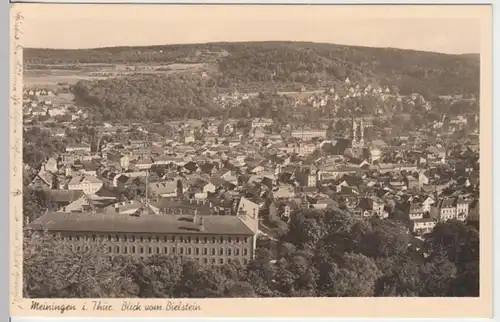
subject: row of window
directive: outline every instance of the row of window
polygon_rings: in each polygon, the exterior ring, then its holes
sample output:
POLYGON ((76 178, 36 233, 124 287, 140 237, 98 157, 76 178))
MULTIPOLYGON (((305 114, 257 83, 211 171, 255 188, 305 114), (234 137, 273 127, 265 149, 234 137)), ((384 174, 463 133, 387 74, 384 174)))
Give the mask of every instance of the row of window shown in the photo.
MULTIPOLYGON (((225 258, 218 258, 220 259, 212 258, 194 258, 198 263, 203 264, 209 264, 207 263, 214 264, 220 264, 236 262, 240 262, 240 260, 236 258, 237 259, 225 258)), ((249 261, 247 260, 249 259, 242 259, 241 262, 243 265, 247 265, 249 261)), ((138 257, 142 260, 143 260, 146 258, 141 256, 142 257, 138 257)))
POLYGON ((231 244, 232 243, 240 244, 241 243, 248 243, 248 237, 234 237, 236 238, 228 237, 224 238, 223 236, 217 237, 210 237, 172 236, 164 236, 162 239, 160 236, 152 237, 153 236, 145 237, 141 237, 121 235, 114 235, 116 236, 109 235, 100 237, 95 235, 90 236, 66 236, 63 238, 70 241, 74 240, 78 241, 82 240, 91 241, 103 240, 112 241, 129 241, 133 242, 137 241, 144 242, 158 242, 162 241, 166 242, 191 243, 209 243, 213 244, 218 243, 220 244, 225 243, 231 244))
MULTIPOLYGON (((147 249, 147 254, 173 254, 188 255, 200 255, 223 256, 240 256, 240 249, 236 249, 226 248, 228 249, 220 248, 218 250, 215 248, 207 249, 209 248, 203 248, 201 249, 197 247, 193 248, 189 247, 155 247, 131 246, 114 246, 116 247, 108 246, 108 252, 121 253, 128 254, 126 253, 136 254, 134 253, 144 254, 147 249)), ((248 256, 248 249, 245 248, 241 250, 241 255, 248 256)), ((77 252, 79 247, 77 246, 77 252)))

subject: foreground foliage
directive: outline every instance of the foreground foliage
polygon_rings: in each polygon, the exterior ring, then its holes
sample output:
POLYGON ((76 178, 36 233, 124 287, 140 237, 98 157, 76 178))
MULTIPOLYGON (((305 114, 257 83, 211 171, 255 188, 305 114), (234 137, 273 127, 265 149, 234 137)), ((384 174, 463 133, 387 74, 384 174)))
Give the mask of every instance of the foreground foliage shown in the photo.
POLYGON ((460 222, 439 223, 421 246, 403 229, 391 221, 355 219, 342 213, 308 214, 297 214, 290 223, 288 231, 278 243, 261 242, 256 252, 256 257, 246 268, 235 262, 218 266, 202 266, 193 260, 168 256, 154 256, 141 261, 124 256, 108 260, 103 254, 104 244, 90 246, 84 253, 73 253, 61 240, 27 233, 24 239, 24 297, 94 297, 189 298, 242 297, 297 297, 320 296, 332 297, 413 296, 439 297, 448 296, 479 296, 479 235, 477 230, 460 222))

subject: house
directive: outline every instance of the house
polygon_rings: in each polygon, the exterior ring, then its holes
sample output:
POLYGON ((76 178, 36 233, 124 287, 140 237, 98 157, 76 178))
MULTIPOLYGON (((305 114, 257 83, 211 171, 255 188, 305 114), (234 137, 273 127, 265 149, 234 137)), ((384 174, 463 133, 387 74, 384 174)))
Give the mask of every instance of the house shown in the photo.
POLYGON ((432 206, 435 202, 434 198, 428 197, 422 202, 422 209, 424 213, 430 212, 431 210, 431 204, 432 206))
POLYGON ((96 192, 101 189, 103 185, 103 181, 93 176, 75 176, 70 179, 67 185, 67 190, 81 190, 87 194, 92 194, 96 192))
POLYGON ((43 167, 46 172, 53 173, 57 173, 58 169, 58 163, 56 159, 52 157, 51 156, 43 165, 43 167))
POLYGON ((469 200, 459 196, 456 201, 456 209, 457 219, 462 221, 466 220, 469 216, 469 200))
POLYGON ((58 209, 63 208, 67 206, 84 196, 84 192, 81 190, 68 190, 53 189, 43 190, 48 199, 57 206, 58 209))
POLYGON ((135 160, 130 162, 130 167, 134 170, 136 171, 147 170, 151 169, 152 165, 154 164, 152 160, 149 158, 144 158, 146 159, 141 159, 135 160))
POLYGON ((364 217, 373 216, 378 216, 378 217, 383 219, 388 217, 388 213, 385 209, 385 205, 383 200, 379 198, 375 197, 368 197, 366 198, 362 198, 359 203, 358 206, 360 209, 364 217))
POLYGON ((43 167, 32 180, 30 185, 35 188, 50 189, 54 186, 54 181, 53 174, 47 172, 43 167))
POLYGON ((277 190, 273 191, 273 197, 276 199, 289 199, 294 197, 295 195, 295 191, 293 186, 288 184, 281 184, 278 188, 277 190))
POLYGON ((422 235, 427 234, 432 232, 437 223, 435 219, 431 218, 420 218, 422 219, 418 219, 412 220, 410 230, 417 235, 422 235))
POLYGON ((270 118, 256 118, 258 119, 253 119, 252 122, 251 126, 252 128, 256 128, 261 127, 259 128, 264 128, 273 124, 273 120, 270 118))
POLYGON ((84 152, 89 153, 91 152, 91 148, 89 144, 81 143, 73 143, 67 145, 65 151, 68 152, 84 152))
POLYGON ((145 205, 139 201, 131 200, 130 201, 126 201, 115 203, 106 207, 103 209, 105 214, 110 214, 131 215, 137 213, 137 211, 143 209, 145 205))
POLYGON ((130 160, 129 156, 121 153, 122 152, 116 151, 108 151, 106 155, 107 160, 118 163, 121 167, 123 169, 128 169, 130 165, 130 160))
POLYGON ((258 139, 266 137, 265 136, 265 132, 263 128, 261 127, 257 127, 253 129, 251 133, 253 137, 258 139))
POLYGON ((326 209, 332 207, 338 207, 338 203, 335 201, 329 198, 323 198, 316 200, 316 202, 310 206, 315 209, 326 209))
POLYGON ((408 212, 408 219, 411 221, 419 219, 422 219, 424 213, 422 205, 418 203, 414 203, 410 204, 408 212))
POLYGON ((320 138, 325 139, 327 135, 327 131, 325 130, 316 130, 313 129, 309 130, 296 130, 291 132, 291 136, 294 138, 300 139, 305 141, 306 140, 310 140, 314 138, 320 138))
POLYGON ((310 167, 312 168, 304 168, 300 169, 295 172, 295 177, 297 181, 301 186, 306 187, 316 187, 317 183, 317 172, 314 168, 310 167))
POLYGON ((183 195, 184 191, 182 182, 180 185, 178 181, 164 181, 166 182, 161 182, 149 183, 149 191, 151 191, 152 195, 162 197, 177 197, 183 195))
POLYGON ((81 175, 88 176, 97 176, 97 172, 98 166, 95 162, 89 161, 77 161, 73 166, 81 175))
POLYGON ((216 189, 216 187, 212 182, 208 182, 202 186, 202 191, 205 193, 209 193, 207 192, 214 193, 216 189))
POLYGON ((408 189, 418 188, 419 187, 419 183, 418 179, 410 175, 409 175, 405 177, 405 182, 408 189))
POLYGON ((420 186, 427 185, 429 184, 429 180, 428 176, 424 173, 423 174, 422 172, 418 174, 418 183, 420 186))
POLYGON ((439 200, 436 205, 431 207, 431 216, 440 222, 447 222, 445 221, 456 219, 457 215, 457 210, 455 200, 455 198, 450 197, 439 200))

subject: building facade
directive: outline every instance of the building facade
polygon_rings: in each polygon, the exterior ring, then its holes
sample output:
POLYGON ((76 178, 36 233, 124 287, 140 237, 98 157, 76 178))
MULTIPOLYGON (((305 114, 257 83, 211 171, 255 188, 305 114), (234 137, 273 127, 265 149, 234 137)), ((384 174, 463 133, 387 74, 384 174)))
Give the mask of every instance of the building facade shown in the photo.
POLYGON ((258 219, 256 214, 247 215, 243 209, 238 216, 219 216, 177 215, 160 215, 148 214, 138 215, 86 213, 46 213, 29 225, 28 229, 36 231, 46 231, 50 233, 59 235, 66 244, 74 251, 78 252, 87 250, 96 245, 101 244, 108 256, 127 255, 139 258, 160 254, 165 255, 173 255, 191 258, 197 260, 200 264, 217 265, 235 261, 246 264, 253 259, 258 225, 253 222, 258 219))

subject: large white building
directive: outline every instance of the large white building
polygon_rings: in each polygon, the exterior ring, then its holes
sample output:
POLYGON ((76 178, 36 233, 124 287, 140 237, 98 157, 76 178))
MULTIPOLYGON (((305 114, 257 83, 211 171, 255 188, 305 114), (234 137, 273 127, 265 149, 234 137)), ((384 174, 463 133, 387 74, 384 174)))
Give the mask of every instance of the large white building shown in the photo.
POLYGON ((296 130, 291 132, 291 136, 298 139, 305 140, 310 140, 314 138, 320 138, 325 139, 327 135, 327 131, 325 130, 296 130))

